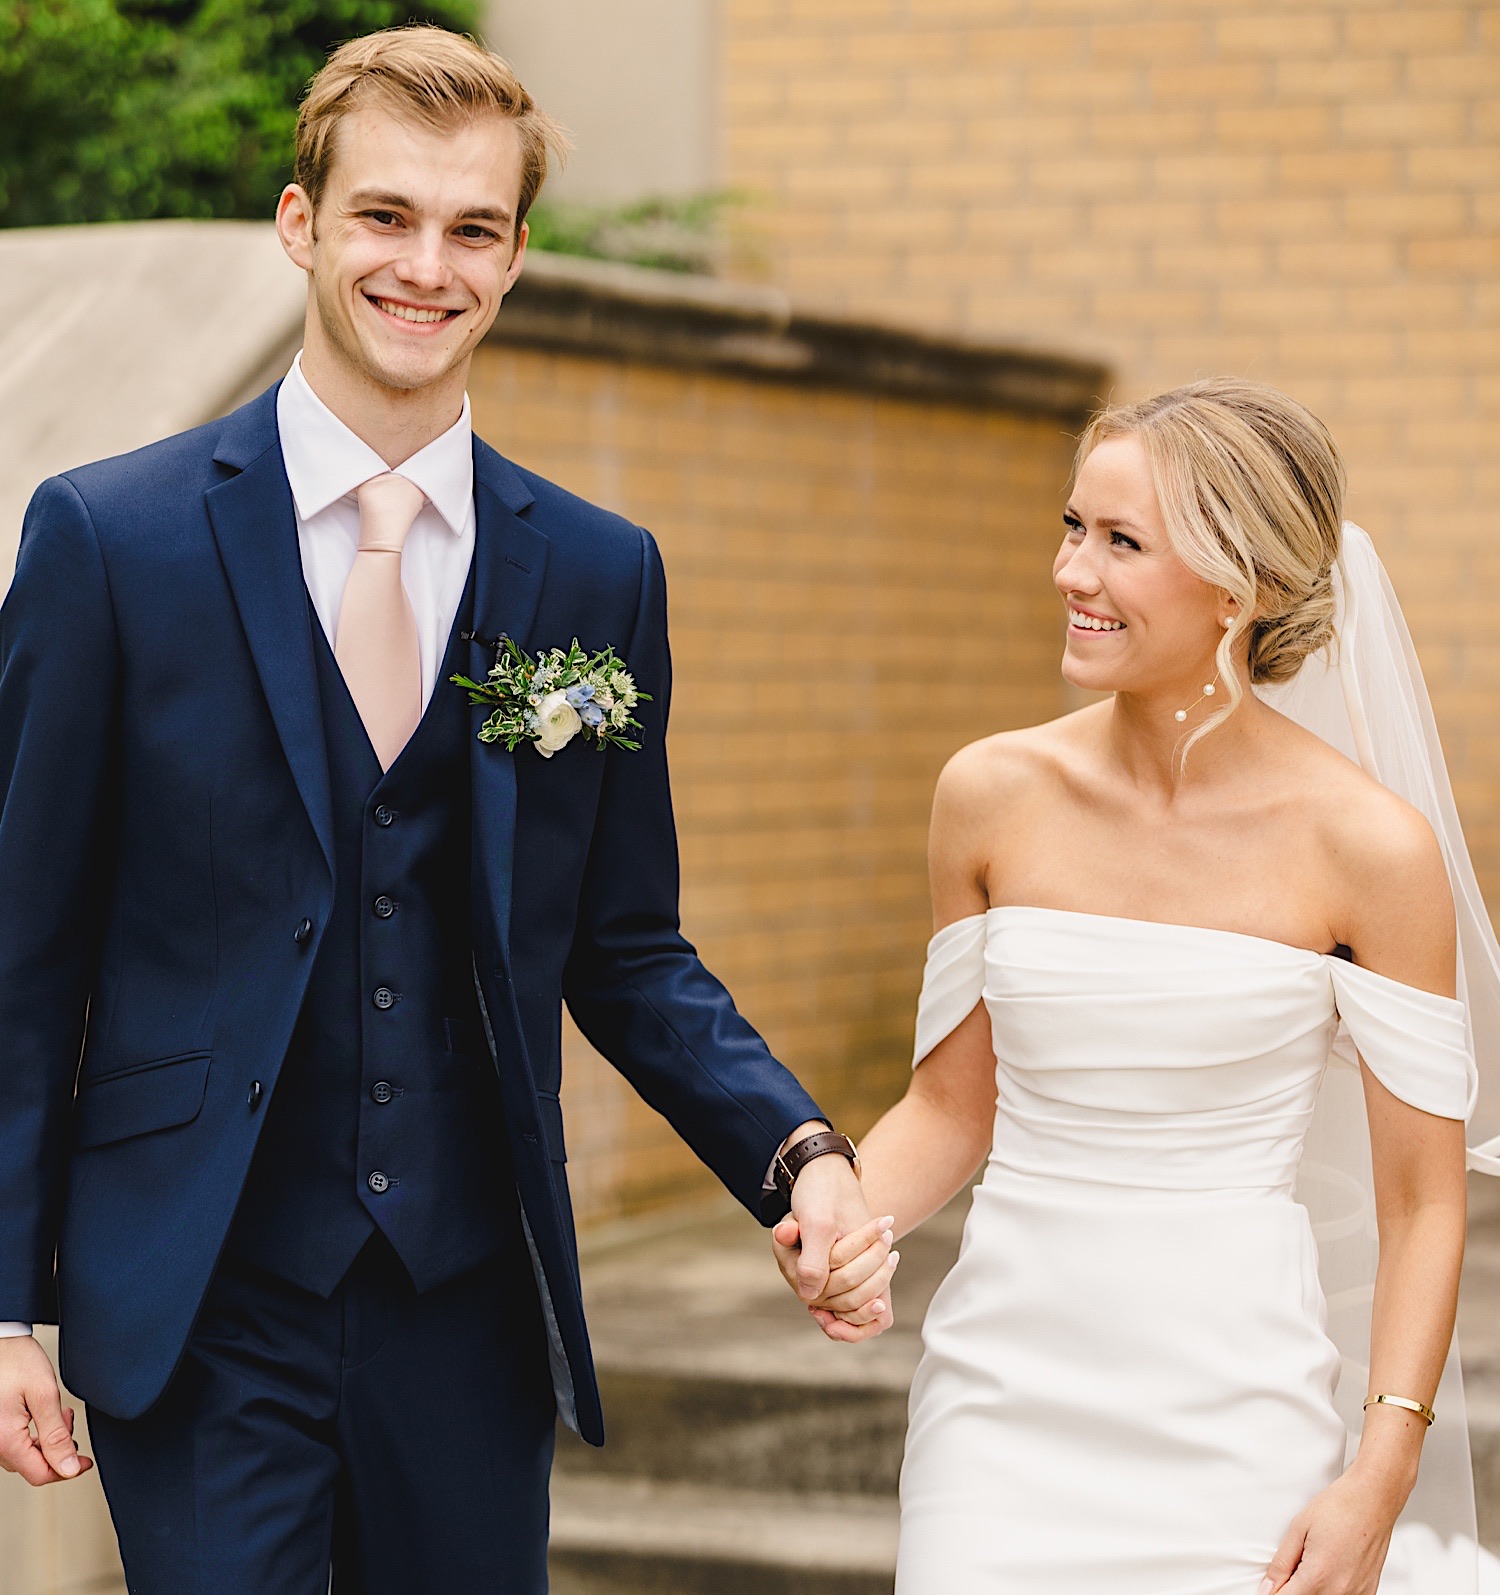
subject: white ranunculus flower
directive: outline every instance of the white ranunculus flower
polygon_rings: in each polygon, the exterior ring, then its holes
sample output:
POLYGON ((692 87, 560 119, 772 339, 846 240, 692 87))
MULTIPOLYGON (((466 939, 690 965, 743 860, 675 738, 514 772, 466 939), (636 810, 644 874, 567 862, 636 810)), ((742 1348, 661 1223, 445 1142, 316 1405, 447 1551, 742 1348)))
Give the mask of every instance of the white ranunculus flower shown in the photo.
POLYGON ((581 730, 582 722, 577 710, 568 703, 566 691, 558 690, 545 695, 536 711, 540 733, 536 745, 538 752, 548 758, 561 749, 581 730))

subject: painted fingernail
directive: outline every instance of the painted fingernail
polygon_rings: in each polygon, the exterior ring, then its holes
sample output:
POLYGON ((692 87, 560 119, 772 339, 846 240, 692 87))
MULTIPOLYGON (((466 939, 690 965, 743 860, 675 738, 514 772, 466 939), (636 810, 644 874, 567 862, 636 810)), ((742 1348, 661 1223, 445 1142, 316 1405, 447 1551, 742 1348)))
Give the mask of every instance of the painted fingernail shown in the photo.
POLYGON ((881 1238, 885 1244, 889 1247, 894 1244, 894 1234, 891 1229, 887 1229, 882 1232, 881 1238))
POLYGON ((893 1271, 898 1266, 901 1259, 901 1254, 897 1251, 893 1251, 890 1255, 888 1262, 890 1267, 893 1271))
POLYGON ((894 1226, 894 1215, 887 1215, 879 1220, 880 1227, 883 1229, 888 1229, 894 1226))
POLYGON ((871 1302, 871 1309, 876 1315, 883 1314, 886 1310, 886 1305, 884 1301, 877 1299, 871 1302))

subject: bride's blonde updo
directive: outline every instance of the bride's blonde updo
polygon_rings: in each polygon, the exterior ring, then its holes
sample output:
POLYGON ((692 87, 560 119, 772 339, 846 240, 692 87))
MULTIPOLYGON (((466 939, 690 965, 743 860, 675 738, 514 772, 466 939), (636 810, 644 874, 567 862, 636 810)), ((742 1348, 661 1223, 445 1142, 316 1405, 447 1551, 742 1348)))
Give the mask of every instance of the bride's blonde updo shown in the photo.
POLYGON ((1173 549, 1195 575, 1231 596, 1238 616, 1220 643, 1216 660, 1230 700, 1191 740, 1224 721, 1244 697, 1232 660, 1248 632, 1250 679, 1257 684, 1285 681, 1333 638, 1335 611, 1332 570, 1339 551, 1345 476, 1344 465, 1328 429, 1309 410, 1270 386, 1234 377, 1205 378, 1134 404, 1108 407, 1093 418, 1080 439, 1074 472, 1101 442, 1123 436, 1136 437, 1144 449, 1173 549))

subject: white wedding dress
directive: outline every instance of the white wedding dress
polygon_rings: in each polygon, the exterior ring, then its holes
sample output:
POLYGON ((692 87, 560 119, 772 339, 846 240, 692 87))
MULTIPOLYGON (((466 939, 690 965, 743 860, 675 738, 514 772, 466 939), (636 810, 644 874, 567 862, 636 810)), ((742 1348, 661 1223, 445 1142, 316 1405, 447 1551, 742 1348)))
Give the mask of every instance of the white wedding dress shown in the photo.
MULTIPOLYGON (((1330 1338, 1312 1225, 1293 1187, 1340 1018, 1368 1066, 1395 1095, 1428 1113, 1464 1119, 1472 1068, 1463 1005, 1333 958, 1246 934, 1030 907, 1002 907, 948 926, 932 939, 917 1027, 917 1064, 983 1000, 991 1021, 999 1087, 993 1149, 974 1199, 959 1260, 931 1302, 902 1478, 897 1595, 1254 1595, 1288 1524, 1345 1466, 1348 1429, 1334 1402, 1341 1355, 1330 1338)), ((1473 1541, 1446 1543, 1420 1523, 1381 1587, 1429 1595, 1474 1589, 1473 1541)))

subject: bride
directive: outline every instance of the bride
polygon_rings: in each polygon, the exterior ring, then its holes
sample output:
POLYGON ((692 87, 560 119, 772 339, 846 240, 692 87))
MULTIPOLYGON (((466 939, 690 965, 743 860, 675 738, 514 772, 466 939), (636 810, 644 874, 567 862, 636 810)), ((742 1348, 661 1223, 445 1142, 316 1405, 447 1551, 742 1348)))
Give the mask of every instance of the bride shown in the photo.
MULTIPOLYGON (((957 753, 938 781, 929 848, 934 916, 911 1087, 860 1148, 870 1206, 906 1232, 952 1199, 987 1155, 959 1256, 926 1318, 902 1479, 897 1595, 1467 1595, 1476 1582, 1466 1430, 1452 1340, 1465 1222, 1465 1130, 1476 1082, 1468 1014, 1500 993, 1496 951, 1458 827, 1416 660, 1367 537, 1340 522, 1344 469, 1326 428, 1285 395, 1251 382, 1213 378, 1097 417, 1082 438, 1053 578, 1068 611, 1063 676, 1109 698, 1043 726, 989 737, 957 753)), ((888 1321, 886 1280, 867 1251, 834 1277, 814 1313, 835 1338, 862 1338, 888 1321)), ((782 1268, 794 1279, 796 1229, 788 1220, 775 1235, 782 1268)))

